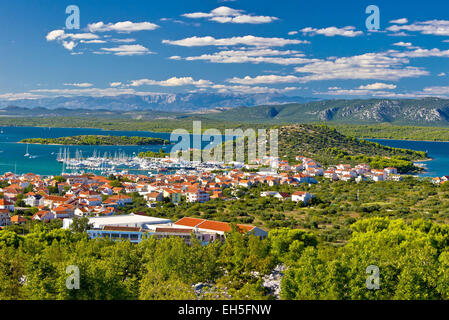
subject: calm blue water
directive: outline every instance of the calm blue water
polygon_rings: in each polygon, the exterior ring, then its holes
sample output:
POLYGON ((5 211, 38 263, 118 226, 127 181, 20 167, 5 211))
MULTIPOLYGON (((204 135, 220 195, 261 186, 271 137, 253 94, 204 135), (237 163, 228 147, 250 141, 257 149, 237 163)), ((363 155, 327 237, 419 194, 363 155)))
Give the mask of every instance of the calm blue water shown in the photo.
POLYGON ((420 151, 427 151, 429 157, 434 160, 425 162, 424 162, 427 166, 428 170, 419 176, 429 176, 434 177, 438 176, 449 175, 449 142, 439 142, 417 141, 393 140, 374 139, 370 139, 370 141, 374 141, 387 146, 401 148, 405 148, 420 151))
MULTIPOLYGON (((125 131, 107 131, 98 129, 57 128, 17 127, 2 127, 3 133, 0 133, 0 173, 8 172, 25 173, 32 172, 37 174, 46 175, 60 174, 62 170, 62 164, 56 161, 57 155, 61 146, 45 145, 39 145, 29 144, 28 149, 29 153, 37 158, 30 158, 24 157, 27 145, 16 143, 25 138, 46 138, 79 135, 89 135, 96 134, 126 136, 134 136, 157 137, 169 140, 170 134, 164 133, 125 131)), ((102 154, 106 152, 114 154, 116 152, 124 152, 128 155, 132 155, 144 151, 157 151, 162 147, 163 150, 169 152, 171 146, 151 145, 153 146, 63 146, 70 150, 73 158, 77 149, 82 151, 83 156, 91 156, 94 150, 102 154)))
MULTIPOLYGON (((31 155, 36 156, 36 158, 32 158, 24 157, 27 145, 16 143, 25 138, 49 138, 78 135, 89 135, 96 134, 126 136, 135 136, 156 137, 169 140, 171 134, 140 131, 110 131, 98 129, 72 128, 52 128, 30 127, 0 127, 3 133, 0 133, 0 174, 10 171, 18 174, 31 172, 43 175, 51 175, 60 174, 62 170, 62 164, 56 161, 57 155, 61 146, 45 145, 36 145, 30 144, 27 149, 31 155)), ((438 176, 449 175, 449 142, 437 142, 415 141, 372 139, 371 140, 387 146, 424 151, 428 152, 429 157, 435 160, 426 162, 428 169, 422 176, 438 176)), ((171 146, 151 145, 153 146, 63 146, 69 149, 73 158, 77 149, 82 151, 83 156, 91 156, 95 150, 102 154, 107 152, 113 155, 116 152, 124 152, 128 155, 132 155, 144 151, 157 151, 161 148, 166 152, 170 152, 171 146)), ((208 143, 203 142, 203 147, 208 143)))

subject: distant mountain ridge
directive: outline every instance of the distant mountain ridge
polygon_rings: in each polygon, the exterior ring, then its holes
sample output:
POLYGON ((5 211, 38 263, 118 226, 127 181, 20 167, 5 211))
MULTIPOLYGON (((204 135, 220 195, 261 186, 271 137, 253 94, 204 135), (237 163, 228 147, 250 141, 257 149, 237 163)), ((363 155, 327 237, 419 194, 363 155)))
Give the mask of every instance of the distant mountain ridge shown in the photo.
POLYGON ((243 107, 224 111, 220 113, 207 115, 212 119, 221 119, 224 121, 237 121, 240 119, 245 119, 249 122, 292 123, 323 122, 332 122, 358 124, 390 123, 401 125, 441 125, 445 126, 449 125, 449 100, 437 98, 423 98, 421 99, 376 99, 330 100, 316 101, 298 104, 267 105, 250 108, 243 107))
POLYGON ((292 103, 288 100, 308 100, 308 98, 290 97, 279 95, 247 95, 209 94, 189 94, 145 96, 129 95, 124 96, 96 98, 88 97, 64 98, 51 98, 32 100, 0 101, 0 116, 9 117, 52 117, 56 116, 71 117, 89 117, 102 119, 109 118, 126 118, 147 120, 170 119, 189 119, 198 118, 224 122, 229 121, 234 122, 270 124, 304 123, 323 122, 349 124, 367 124, 388 123, 398 125, 427 126, 449 126, 449 99, 433 98, 409 99, 379 99, 325 100, 292 103))
POLYGON ((56 97, 36 99, 24 99, 11 101, 7 100, 0 100, 0 107, 4 108, 10 106, 30 108, 35 108, 58 109, 62 108, 69 109, 87 109, 91 110, 104 109, 111 111, 152 110, 170 112, 188 112, 205 110, 219 108, 228 108, 263 105, 274 105, 288 103, 301 103, 316 100, 315 98, 292 97, 279 94, 242 94, 220 93, 189 93, 175 94, 155 93, 147 95, 130 95, 130 94, 114 96, 94 97, 85 96, 69 97, 56 97))

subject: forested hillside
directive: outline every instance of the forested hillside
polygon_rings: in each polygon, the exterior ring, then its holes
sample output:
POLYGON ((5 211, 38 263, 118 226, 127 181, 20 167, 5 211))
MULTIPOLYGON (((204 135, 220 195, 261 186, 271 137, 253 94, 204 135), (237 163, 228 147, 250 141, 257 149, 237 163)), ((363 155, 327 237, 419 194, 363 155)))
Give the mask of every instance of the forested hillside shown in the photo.
POLYGON ((299 125, 284 126, 279 129, 279 154, 286 157, 292 161, 296 155, 300 155, 310 157, 324 164, 336 164, 341 162, 356 163, 368 163, 375 167, 379 167, 394 166, 405 171, 412 169, 412 160, 425 159, 427 156, 425 152, 394 148, 363 140, 343 135, 336 130, 323 125, 309 125, 303 124, 299 125))
POLYGON ((401 125, 418 125, 449 126, 449 100, 434 98, 425 98, 423 99, 404 99, 398 100, 380 99, 328 100, 311 102, 299 104, 298 103, 279 105, 269 105, 253 107, 245 107, 228 110, 218 113, 210 114, 208 117, 212 119, 221 119, 224 121, 237 121, 244 119, 249 122, 287 123, 330 122, 340 123, 359 124, 391 123, 401 125))
POLYGON ((166 143, 169 143, 169 141, 164 139, 158 138, 148 137, 128 136, 96 135, 80 135, 78 136, 63 137, 53 138, 27 138, 20 141, 20 143, 41 144, 73 145, 158 145, 166 143))

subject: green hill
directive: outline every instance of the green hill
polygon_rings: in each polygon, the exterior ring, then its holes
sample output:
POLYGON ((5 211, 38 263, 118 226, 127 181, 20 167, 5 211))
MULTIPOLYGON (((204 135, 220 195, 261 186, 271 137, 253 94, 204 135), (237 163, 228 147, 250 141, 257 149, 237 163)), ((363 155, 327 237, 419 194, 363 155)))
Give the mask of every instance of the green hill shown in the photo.
POLYGON ((268 105, 253 107, 246 107, 236 108, 219 113, 209 114, 207 117, 211 119, 219 119, 223 121, 242 121, 244 118, 246 122, 262 123, 289 123, 330 122, 356 124, 365 124, 388 123, 400 125, 418 125, 449 126, 449 100, 434 98, 424 98, 422 99, 402 99, 398 100, 382 99, 329 100, 312 102, 300 104, 268 105))
POLYGON ((284 126, 279 129, 279 156, 288 158, 289 161, 293 161, 297 155, 306 156, 312 158, 325 165, 331 165, 344 162, 352 164, 363 163, 367 163, 376 168, 382 168, 390 166, 396 167, 402 172, 407 172, 415 170, 412 161, 425 159, 427 156, 426 152, 388 147, 372 142, 346 136, 340 133, 336 130, 323 125, 302 124, 298 125, 284 126))

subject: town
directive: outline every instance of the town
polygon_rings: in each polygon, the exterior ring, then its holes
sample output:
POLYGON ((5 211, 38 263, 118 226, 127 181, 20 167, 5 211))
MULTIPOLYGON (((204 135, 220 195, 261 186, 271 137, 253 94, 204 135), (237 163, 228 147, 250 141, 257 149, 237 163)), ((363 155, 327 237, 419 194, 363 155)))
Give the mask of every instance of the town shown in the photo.
MULTIPOLYGON (((31 173, 19 175, 7 173, 0 177, 1 189, 3 196, 0 200, 0 228, 13 224, 22 224, 30 220, 48 222, 55 219, 63 220, 63 228, 69 228, 74 217, 88 217, 91 228, 88 232, 90 238, 108 238, 114 240, 125 239, 136 243, 148 236, 164 237, 173 236, 183 237, 187 242, 191 241, 192 234, 203 243, 223 238, 226 232, 231 231, 232 225, 228 223, 195 218, 186 217, 174 222, 168 219, 156 218, 140 212, 118 215, 119 209, 133 202, 132 194, 136 193, 144 199, 148 208, 156 208, 167 201, 177 205, 182 201, 189 203, 204 203, 214 199, 229 201, 236 200, 235 193, 238 187, 250 188, 261 184, 269 187, 286 184, 293 187, 303 184, 316 184, 318 178, 347 181, 353 180, 357 182, 369 180, 374 182, 388 180, 398 181, 402 179, 395 168, 372 169, 366 164, 359 164, 353 167, 347 164, 342 164, 324 169, 319 163, 310 158, 297 156, 297 164, 290 165, 287 161, 268 157, 260 161, 258 165, 246 165, 242 163, 233 163, 233 167, 197 165, 193 162, 188 164, 195 170, 187 171, 178 171, 173 174, 154 174, 148 175, 124 173, 116 173, 105 176, 85 173, 81 174, 63 174, 59 176, 41 176, 31 173), (15 213, 22 209, 32 209, 34 213, 30 218, 15 213), (277 170, 263 171, 275 161, 277 170)), ((315 195, 305 191, 295 191, 291 193, 272 191, 261 191, 259 197, 271 197, 308 205, 313 199, 315 195)), ((256 226, 236 224, 237 230, 249 232, 261 237, 267 237, 267 232, 256 226)), ((152 159, 159 162, 172 163, 178 160, 167 157, 163 159, 152 159)))

